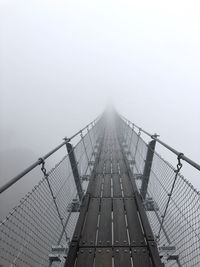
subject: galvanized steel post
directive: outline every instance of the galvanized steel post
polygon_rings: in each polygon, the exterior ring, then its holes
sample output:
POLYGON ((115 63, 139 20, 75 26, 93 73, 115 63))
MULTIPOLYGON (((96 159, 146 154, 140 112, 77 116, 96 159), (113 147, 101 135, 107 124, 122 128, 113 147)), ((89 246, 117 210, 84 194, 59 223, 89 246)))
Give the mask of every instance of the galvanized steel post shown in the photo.
POLYGON ((147 154, 145 164, 143 175, 142 181, 141 192, 140 192, 142 196, 143 200, 145 200, 148 186, 149 180, 151 169, 153 158, 154 152, 155 150, 156 140, 151 140, 153 141, 149 142, 147 154))
POLYGON ((77 165, 76 158, 74 152, 73 145, 68 142, 67 141, 66 145, 69 157, 72 170, 76 186, 80 202, 82 199, 83 195, 83 191, 82 187, 79 173, 77 165))

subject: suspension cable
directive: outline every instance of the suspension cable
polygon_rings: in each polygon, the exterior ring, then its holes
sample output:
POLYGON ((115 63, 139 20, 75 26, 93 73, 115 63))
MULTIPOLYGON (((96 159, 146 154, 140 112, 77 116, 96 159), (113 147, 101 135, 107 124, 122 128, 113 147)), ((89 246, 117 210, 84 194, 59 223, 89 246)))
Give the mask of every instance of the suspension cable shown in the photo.
POLYGON ((178 160, 177 169, 173 172, 175 172, 175 176, 171 189, 170 193, 168 195, 168 200, 165 208, 164 213, 161 217, 162 217, 162 219, 158 233, 157 237, 158 239, 159 240, 162 227, 163 227, 164 222, 167 212, 170 202, 172 195, 175 185, 178 175, 182 167, 181 159, 182 153, 180 153, 177 158, 178 160))
POLYGON ((2 186, 0 188, 0 194, 7 190, 9 188, 19 180, 27 174, 32 170, 41 164, 41 158, 44 160, 45 160, 48 158, 62 147, 67 144, 67 142, 71 141, 71 140, 77 136, 89 127, 91 126, 91 130, 100 118, 100 116, 87 125, 82 129, 77 132, 72 136, 69 138, 65 138, 65 141, 63 142, 55 148, 45 155, 44 156, 40 158, 35 162, 27 168, 10 180, 2 186))
MULTIPOLYGON (((146 131, 140 127, 138 126, 134 123, 133 125, 142 132, 151 138, 155 140, 163 146, 169 150, 173 153, 178 156, 181 155, 180 158, 181 159, 185 161, 195 168, 200 171, 200 165, 195 162, 189 158, 187 157, 182 153, 173 148, 159 139, 158 140, 158 135, 153 135, 146 131)), ((119 115, 123 121, 128 124, 129 123, 130 125, 130 121, 128 120, 124 117, 119 115)))

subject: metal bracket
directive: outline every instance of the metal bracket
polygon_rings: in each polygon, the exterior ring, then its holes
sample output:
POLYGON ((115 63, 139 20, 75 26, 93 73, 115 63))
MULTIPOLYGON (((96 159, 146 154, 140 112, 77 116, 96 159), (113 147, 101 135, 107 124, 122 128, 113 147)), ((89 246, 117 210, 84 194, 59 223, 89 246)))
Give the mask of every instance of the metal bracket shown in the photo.
POLYGON ((143 174, 141 174, 137 173, 139 174, 134 174, 133 177, 135 180, 142 180, 143 178, 143 174))
POLYGON ((158 206, 155 202, 151 197, 147 197, 144 201, 144 204, 146 211, 156 211, 154 210, 158 211, 159 210, 158 206))
POLYGON ((63 262, 64 263, 66 259, 68 253, 69 247, 69 240, 67 244, 66 245, 66 246, 61 245, 57 246, 52 246, 52 252, 53 253, 49 254, 49 259, 51 265, 54 262, 61 262, 59 263, 63 262))
POLYGON ((176 247, 174 246, 161 246, 159 247, 159 251, 162 255, 163 252, 163 254, 167 254, 172 253, 176 251, 176 247))
POLYGON ((177 262, 178 266, 181 266, 179 260, 179 256, 177 254, 173 254, 176 252, 176 247, 174 246, 160 246, 159 249, 159 253, 162 260, 164 262, 172 261, 172 260, 177 262))
POLYGON ((82 175, 81 178, 82 181, 89 181, 90 175, 82 175))
POLYGON ((80 210, 80 201, 78 199, 74 199, 71 201, 73 202, 68 205, 68 210, 67 208, 68 212, 79 212, 80 210))
POLYGON ((88 165, 91 166, 93 166, 95 162, 96 161, 88 161, 88 165))

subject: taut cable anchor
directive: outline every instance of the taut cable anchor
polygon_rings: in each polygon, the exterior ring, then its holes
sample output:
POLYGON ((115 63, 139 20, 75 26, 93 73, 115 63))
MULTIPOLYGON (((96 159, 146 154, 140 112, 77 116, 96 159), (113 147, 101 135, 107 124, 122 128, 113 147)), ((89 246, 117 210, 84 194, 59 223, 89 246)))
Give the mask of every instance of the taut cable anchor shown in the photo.
POLYGON ((151 138, 155 140, 156 140, 159 136, 161 136, 155 133, 154 135, 151 135, 151 138))
POLYGON ((42 164, 41 170, 43 173, 45 178, 49 177, 48 176, 47 171, 45 167, 45 160, 43 158, 39 158, 40 163, 38 164, 42 164))
POLYGON ((179 172, 183 165, 182 166, 181 159, 184 154, 183 153, 179 153, 178 157, 176 158, 178 159, 177 170, 175 170, 176 173, 180 173, 179 172))
POLYGON ((48 185, 53 201, 55 205, 55 207, 57 211, 58 216, 60 220, 63 230, 63 234, 65 234, 66 241, 68 241, 68 238, 66 230, 65 231, 66 225, 64 225, 63 218, 61 215, 59 208, 59 207, 56 201, 56 197, 53 192, 53 190, 51 186, 48 178, 49 174, 48 174, 46 169, 45 166, 45 160, 43 158, 39 158, 40 163, 38 164, 42 164, 41 170, 43 173, 48 185))
POLYGON ((159 242, 161 230, 163 226, 164 220, 166 216, 166 215, 169 205, 172 195, 175 185, 178 175, 183 165, 182 166, 181 159, 184 154, 183 153, 179 153, 178 157, 177 158, 178 162, 177 167, 177 169, 173 171, 176 173, 175 176, 171 189, 170 193, 168 195, 168 199, 165 209, 164 214, 160 217, 162 217, 162 219, 159 230, 157 237, 157 239, 159 242))

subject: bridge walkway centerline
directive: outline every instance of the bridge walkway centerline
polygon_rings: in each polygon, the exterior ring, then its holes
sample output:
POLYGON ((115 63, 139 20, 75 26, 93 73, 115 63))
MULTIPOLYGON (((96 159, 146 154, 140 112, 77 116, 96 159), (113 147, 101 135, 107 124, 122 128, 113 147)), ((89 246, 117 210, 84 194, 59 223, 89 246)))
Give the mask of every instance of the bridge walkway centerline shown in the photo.
POLYGON ((160 260, 158 254, 154 241, 146 239, 146 234, 136 199, 132 184, 117 133, 115 126, 107 124, 104 135, 99 148, 98 158, 96 161, 93 173, 90 180, 88 188, 81 206, 80 213, 65 265, 65 267, 81 267, 85 266, 90 267, 119 267, 117 266, 136 267, 161 266, 160 260))

